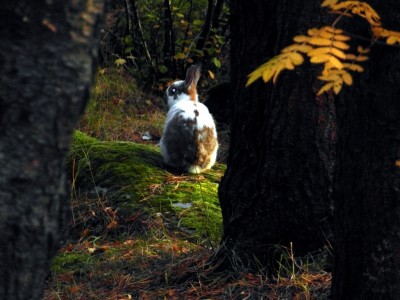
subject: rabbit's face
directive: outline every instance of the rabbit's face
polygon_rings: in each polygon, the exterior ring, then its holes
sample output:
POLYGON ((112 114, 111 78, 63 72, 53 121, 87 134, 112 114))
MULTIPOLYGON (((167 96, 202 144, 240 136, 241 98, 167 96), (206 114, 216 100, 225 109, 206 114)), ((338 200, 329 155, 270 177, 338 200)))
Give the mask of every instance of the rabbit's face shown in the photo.
POLYGON ((199 65, 193 65, 188 69, 185 80, 180 80, 173 83, 168 87, 164 96, 168 104, 169 108, 170 108, 176 103, 180 101, 194 101, 194 102, 198 101, 197 88, 197 83, 200 77, 200 69, 201 69, 199 65))
POLYGON ((170 85, 167 89, 164 96, 168 104, 169 108, 170 108, 176 103, 180 101, 189 101, 191 100, 187 90, 187 87, 185 85, 185 81, 181 80, 179 80, 170 85))

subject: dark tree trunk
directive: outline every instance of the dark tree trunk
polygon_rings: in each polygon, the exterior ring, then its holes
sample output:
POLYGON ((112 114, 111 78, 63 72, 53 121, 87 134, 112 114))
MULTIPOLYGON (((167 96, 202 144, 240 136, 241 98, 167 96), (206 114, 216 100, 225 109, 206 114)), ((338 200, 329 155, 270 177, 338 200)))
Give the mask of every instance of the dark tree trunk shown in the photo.
MULTIPOLYGON (((335 210, 336 232, 335 262, 332 291, 334 299, 399 299, 400 293, 400 145, 400 48, 381 45, 374 45, 369 62, 364 65, 365 71, 340 98, 337 104, 338 126, 338 166, 335 178, 335 210)), ((397 0, 379 1, 368 1, 382 17, 384 27, 400 31, 400 7, 397 0)), ((351 27, 347 31, 352 32, 361 29, 354 25, 354 21, 349 21, 351 27)), ((358 33, 368 38, 370 32, 366 29, 358 33)))
POLYGON ((214 0, 208 0, 208 4, 207 9, 205 21, 199 34, 199 37, 196 44, 196 49, 201 51, 202 50, 203 50, 206 43, 210 34, 212 23, 214 11, 214 0))
POLYGON ((173 28, 173 24, 171 8, 171 0, 164 0, 164 7, 163 5, 164 13, 164 63, 167 67, 169 73, 172 78, 176 78, 177 74, 176 73, 176 60, 174 59, 175 53, 175 41, 173 28))
MULTIPOLYGON (((135 51, 138 57, 143 57, 148 68, 152 68, 153 70, 153 65, 149 49, 145 40, 143 31, 141 23, 137 9, 136 0, 125 0, 125 7, 128 18, 128 27, 130 34, 137 49, 135 51)), ((138 67, 142 67, 141 63, 138 67)))
POLYGON ((316 89, 311 87, 315 79, 311 69, 304 65, 293 72, 285 72, 275 86, 259 82, 247 88, 244 87, 249 73, 263 62, 277 53, 279 49, 290 44, 292 37, 296 34, 305 32, 311 26, 319 24, 321 20, 320 1, 290 0, 262 1, 253 0, 249 1, 232 1, 231 13, 232 57, 231 73, 233 94, 231 106, 233 110, 232 121, 232 137, 227 170, 220 185, 219 194, 223 214, 224 230, 221 250, 218 257, 227 258, 232 263, 239 261, 247 267, 252 265, 255 257, 264 266, 273 260, 274 245, 288 246, 293 241, 294 251, 299 255, 316 249, 324 245, 331 234, 330 226, 332 212, 330 194, 332 180, 335 138, 334 107, 331 97, 316 97, 316 89))
POLYGON ((72 131, 87 101, 93 76, 93 60, 97 55, 96 47, 99 18, 103 12, 103 1, 44 1, 14 0, 0 3, 0 188, 0 299, 41 299, 42 291, 45 279, 48 274, 49 261, 54 255, 59 246, 66 213, 69 207, 64 157, 69 147, 72 131))

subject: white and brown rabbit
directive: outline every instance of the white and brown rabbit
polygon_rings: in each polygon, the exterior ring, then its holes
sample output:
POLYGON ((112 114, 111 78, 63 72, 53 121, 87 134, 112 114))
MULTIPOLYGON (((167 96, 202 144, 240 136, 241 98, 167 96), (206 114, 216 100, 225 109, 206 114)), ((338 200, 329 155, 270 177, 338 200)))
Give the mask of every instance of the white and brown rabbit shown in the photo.
POLYGON ((187 71, 185 80, 176 81, 168 87, 164 96, 168 103, 169 109, 166 120, 163 135, 160 141, 160 145, 161 153, 166 164, 176 169, 182 170, 191 173, 199 173, 212 167, 216 160, 218 145, 217 134, 214 120, 206 106, 198 101, 197 88, 197 83, 200 77, 201 69, 199 65, 192 65, 187 71))

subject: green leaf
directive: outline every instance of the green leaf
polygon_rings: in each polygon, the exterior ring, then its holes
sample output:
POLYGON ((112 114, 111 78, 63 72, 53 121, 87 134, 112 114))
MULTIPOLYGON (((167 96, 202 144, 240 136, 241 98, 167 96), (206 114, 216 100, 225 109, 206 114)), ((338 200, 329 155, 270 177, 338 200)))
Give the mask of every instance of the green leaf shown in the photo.
POLYGON ((126 35, 124 38, 124 42, 127 47, 128 45, 128 47, 133 45, 133 39, 131 35, 126 35))
POLYGON ((160 72, 160 73, 164 74, 168 72, 168 68, 164 65, 160 65, 159 64, 158 69, 160 72))
POLYGON ((186 55, 183 53, 178 53, 173 57, 177 60, 184 59, 186 58, 186 55))
POLYGON ((124 53, 126 54, 131 52, 134 48, 135 47, 129 47, 125 49, 124 53))
POLYGON ((119 58, 114 61, 114 62, 117 66, 121 66, 125 64, 126 62, 126 60, 122 58, 119 58))
POLYGON ((194 26, 199 26, 203 25, 204 21, 202 20, 194 20, 193 23, 194 26))
POLYGON ((220 60, 218 60, 215 56, 212 60, 212 61, 217 68, 220 68, 221 67, 221 63, 220 60))

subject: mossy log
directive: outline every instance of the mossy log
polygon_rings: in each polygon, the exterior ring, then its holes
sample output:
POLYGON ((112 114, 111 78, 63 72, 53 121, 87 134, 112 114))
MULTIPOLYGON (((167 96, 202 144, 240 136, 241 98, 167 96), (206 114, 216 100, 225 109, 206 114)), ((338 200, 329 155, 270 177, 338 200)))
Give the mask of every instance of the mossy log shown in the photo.
POLYGON ((222 229, 222 220, 217 193, 219 182, 225 170, 225 166, 217 163, 211 170, 199 175, 182 174, 167 168, 164 164, 158 147, 152 144, 143 144, 127 142, 113 142, 101 141, 88 136, 81 132, 77 131, 74 136, 74 140, 69 157, 69 167, 71 171, 72 185, 75 190, 91 191, 93 193, 101 193, 125 216, 133 215, 139 211, 152 215, 166 214, 173 215, 178 225, 187 230, 200 240, 207 239, 214 244, 219 241, 222 229))

